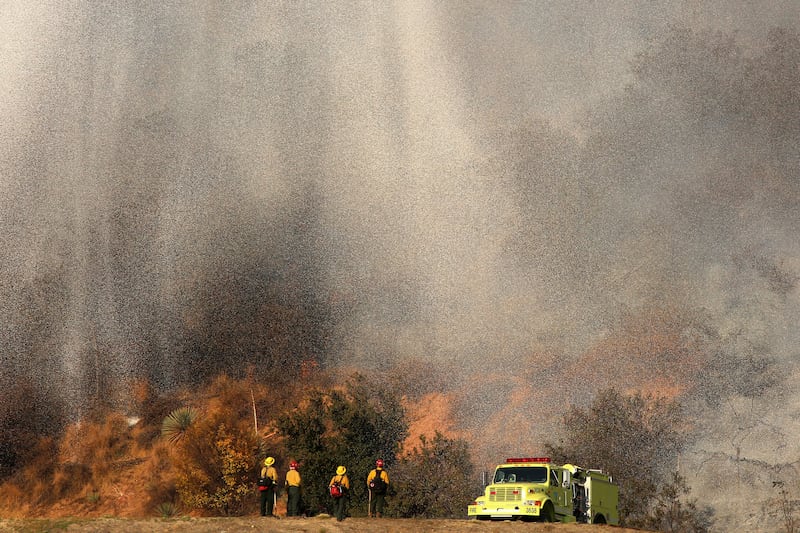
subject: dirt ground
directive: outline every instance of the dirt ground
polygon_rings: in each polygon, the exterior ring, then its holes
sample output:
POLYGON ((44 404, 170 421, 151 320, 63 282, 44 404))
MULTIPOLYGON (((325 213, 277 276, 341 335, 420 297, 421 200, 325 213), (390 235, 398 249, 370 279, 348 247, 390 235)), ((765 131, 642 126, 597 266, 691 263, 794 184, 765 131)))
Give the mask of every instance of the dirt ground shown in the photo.
POLYGON ((473 520, 435 519, 383 519, 349 518, 341 522, 325 515, 312 518, 272 518, 250 517, 222 518, 130 519, 104 518, 85 519, 79 518, 0 520, 0 532, 31 533, 59 532, 86 533, 240 533, 247 532, 302 533, 410 533, 433 532, 504 533, 634 533, 640 530, 597 525, 575 524, 550 524, 511 522, 481 522, 473 520))

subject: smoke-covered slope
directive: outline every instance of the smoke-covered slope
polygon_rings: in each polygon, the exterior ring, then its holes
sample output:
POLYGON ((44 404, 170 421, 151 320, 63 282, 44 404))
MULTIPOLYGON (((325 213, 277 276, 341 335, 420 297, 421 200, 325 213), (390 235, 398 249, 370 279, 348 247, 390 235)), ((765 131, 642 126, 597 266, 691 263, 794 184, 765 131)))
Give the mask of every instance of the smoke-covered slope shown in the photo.
MULTIPOLYGON (((702 470, 713 458, 716 470, 737 471, 736 487, 755 474, 739 470, 746 458, 766 490, 796 459, 798 314, 800 123, 798 5, 777 1, 756 8, 745 2, 588 4, 368 3, 308 7, 287 3, 168 5, 149 3, 74 4, 10 2, 0 23, 3 69, 0 136, 0 289, 4 319, 0 325, 3 388, 33 384, 47 397, 65 400, 73 417, 101 398, 125 403, 121 380, 145 378, 165 390, 224 372, 289 378, 305 363, 380 369, 417 357, 453 369, 452 389, 492 372, 478 387, 502 391, 501 377, 513 372, 520 388, 569 376, 578 382, 553 403, 585 402, 602 385, 678 394, 696 418, 699 438, 689 461, 699 487, 720 482, 702 470)), ((543 425, 526 429, 533 443, 558 422, 558 411, 543 425)), ((517 395, 511 407, 522 414, 533 402, 517 395)), ((489 404, 471 412, 499 412, 509 406, 489 404)))

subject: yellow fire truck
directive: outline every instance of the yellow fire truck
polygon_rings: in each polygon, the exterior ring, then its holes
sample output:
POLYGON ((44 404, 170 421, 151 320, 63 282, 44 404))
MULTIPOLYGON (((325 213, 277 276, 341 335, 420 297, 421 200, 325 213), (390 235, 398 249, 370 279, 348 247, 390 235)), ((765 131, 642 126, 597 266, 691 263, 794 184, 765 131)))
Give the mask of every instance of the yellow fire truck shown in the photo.
POLYGON ((613 481, 611 476, 598 470, 585 469, 569 464, 561 465, 553 464, 548 457, 509 458, 495 469, 493 480, 485 489, 485 493, 468 506, 468 517, 483 520, 538 520, 548 522, 575 522, 618 525, 619 521, 618 510, 618 487, 613 481))

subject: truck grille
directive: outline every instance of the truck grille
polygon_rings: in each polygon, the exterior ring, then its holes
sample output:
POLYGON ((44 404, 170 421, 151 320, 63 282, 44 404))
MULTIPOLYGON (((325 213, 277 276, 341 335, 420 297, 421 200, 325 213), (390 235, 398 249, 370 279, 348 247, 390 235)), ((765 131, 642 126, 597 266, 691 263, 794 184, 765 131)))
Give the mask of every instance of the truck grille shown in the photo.
POLYGON ((501 501, 521 501, 523 491, 522 487, 516 486, 499 486, 490 490, 489 499, 490 502, 501 501))

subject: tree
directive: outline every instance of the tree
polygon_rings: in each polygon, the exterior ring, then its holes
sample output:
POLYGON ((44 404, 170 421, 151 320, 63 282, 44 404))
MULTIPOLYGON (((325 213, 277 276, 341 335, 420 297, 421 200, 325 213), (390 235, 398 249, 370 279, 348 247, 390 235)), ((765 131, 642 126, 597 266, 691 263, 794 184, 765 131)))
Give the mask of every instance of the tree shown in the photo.
POLYGON ((309 512, 314 513, 328 509, 330 502, 327 490, 327 483, 339 464, 346 466, 351 483, 351 502, 364 501, 366 496, 366 476, 373 467, 376 458, 383 458, 388 467, 394 462, 401 442, 407 436, 407 423, 399 399, 391 390, 376 382, 368 381, 363 375, 354 374, 342 390, 311 390, 301 403, 301 407, 278 418, 276 425, 281 435, 285 437, 287 451, 291 457, 299 462, 303 470, 320 474, 305 478, 303 497, 309 512))
POLYGON ((424 436, 420 436, 420 446, 401 459, 393 470, 391 488, 394 498, 390 498, 388 504, 388 512, 405 518, 414 517, 430 518, 463 517, 468 504, 480 491, 480 484, 476 481, 475 468, 470 457, 467 443, 462 439, 453 439, 447 438, 437 431, 430 443, 424 436))
POLYGON ((545 443, 548 453, 556 461, 578 464, 588 468, 600 468, 612 474, 621 487, 619 507, 622 525, 640 525, 649 514, 651 504, 666 473, 673 471, 678 454, 686 444, 686 430, 679 403, 672 400, 655 398, 639 394, 625 395, 612 388, 601 391, 588 409, 573 406, 564 417, 565 436, 558 445, 545 443))
POLYGON ((663 485, 653 499, 650 514, 644 521, 645 528, 674 533, 705 533, 711 528, 713 511, 707 506, 702 509, 698 509, 696 500, 685 500, 690 491, 683 477, 676 472, 672 472, 671 482, 663 485))

